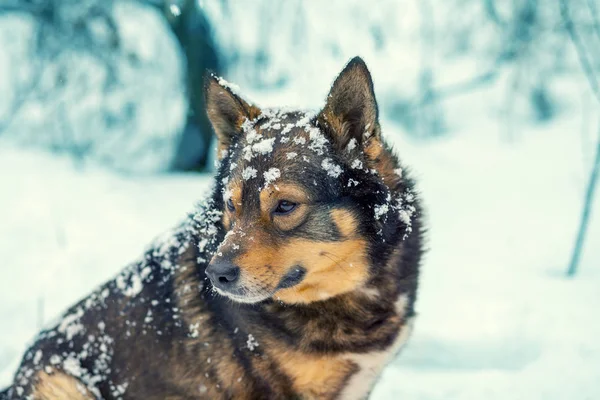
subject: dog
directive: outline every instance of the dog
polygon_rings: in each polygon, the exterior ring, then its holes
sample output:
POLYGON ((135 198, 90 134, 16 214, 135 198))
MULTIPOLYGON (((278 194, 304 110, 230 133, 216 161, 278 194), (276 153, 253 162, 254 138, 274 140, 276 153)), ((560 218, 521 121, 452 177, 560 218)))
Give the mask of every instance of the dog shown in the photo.
POLYGON ((25 355, 10 387, 3 393, 3 399, 68 400, 114 399, 367 399, 383 367, 395 356, 410 335, 414 319, 419 267, 422 254, 422 207, 412 179, 382 137, 371 75, 362 59, 352 58, 334 82, 320 113, 261 109, 244 100, 222 79, 208 73, 205 84, 207 112, 217 138, 218 170, 210 194, 176 228, 156 240, 140 259, 67 311, 55 326, 41 332, 25 355))

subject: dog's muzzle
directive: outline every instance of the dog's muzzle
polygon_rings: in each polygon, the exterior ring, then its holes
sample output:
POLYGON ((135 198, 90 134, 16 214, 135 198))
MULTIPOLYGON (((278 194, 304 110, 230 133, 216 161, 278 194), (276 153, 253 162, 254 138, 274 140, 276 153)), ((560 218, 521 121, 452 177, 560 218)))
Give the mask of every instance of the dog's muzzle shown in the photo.
POLYGON ((224 261, 220 261, 209 264, 205 272, 211 281, 214 287, 224 291, 231 291, 237 286, 240 275, 240 268, 234 264, 224 261))

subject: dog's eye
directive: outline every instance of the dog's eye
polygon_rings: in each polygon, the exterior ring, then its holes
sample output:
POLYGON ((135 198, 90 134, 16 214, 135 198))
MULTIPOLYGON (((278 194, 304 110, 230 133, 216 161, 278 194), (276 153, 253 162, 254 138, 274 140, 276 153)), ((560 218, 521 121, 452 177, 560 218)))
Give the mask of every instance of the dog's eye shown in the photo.
POLYGON ((284 200, 280 200, 274 212, 276 214, 287 214, 294 210, 296 208, 297 204, 289 201, 284 200))
POLYGON ((228 210, 232 212, 235 211, 235 207, 233 202, 231 198, 229 198, 226 203, 227 205, 228 210))

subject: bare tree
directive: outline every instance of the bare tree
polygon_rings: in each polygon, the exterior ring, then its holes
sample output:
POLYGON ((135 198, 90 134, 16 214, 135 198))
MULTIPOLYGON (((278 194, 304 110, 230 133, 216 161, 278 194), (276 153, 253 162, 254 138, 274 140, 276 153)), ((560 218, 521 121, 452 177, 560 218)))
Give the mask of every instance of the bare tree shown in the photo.
POLYGON ((116 157, 125 147, 131 164, 136 164, 140 158, 156 156, 165 168, 200 169, 205 166, 210 145, 211 132, 204 110, 202 77, 206 69, 219 70, 208 22, 194 0, 140 0, 132 2, 115 0, 2 0, 0 4, 0 17, 19 13, 33 22, 34 32, 25 62, 31 72, 23 84, 12 82, 15 92, 7 111, 0 118, 0 134, 12 131, 26 143, 46 141, 48 146, 55 151, 67 151, 80 163, 91 156, 124 171, 116 157), (51 123, 36 131, 32 129, 28 137, 24 133, 23 117, 29 107, 42 104, 46 115, 51 116, 51 123), (124 28, 128 18, 143 18, 123 9, 145 9, 145 19, 152 13, 152 20, 160 22, 154 29, 137 30, 137 40, 131 41, 131 28, 124 28), (158 127, 143 122, 143 115, 148 115, 149 102, 170 117, 158 127), (91 92, 100 100, 95 109, 86 109, 85 113, 93 114, 94 121, 81 121, 87 117, 72 105, 86 104, 91 92), (169 46, 171 56, 165 57, 164 50, 154 52, 160 60, 146 54, 144 48, 156 48, 159 35, 162 48, 169 46), (174 114, 159 105, 161 99, 169 105, 187 101, 182 116, 179 107, 174 114), (141 39, 153 42, 151 46, 136 45, 141 39), (148 131, 145 140, 139 126, 148 131), (93 67, 80 66, 82 61, 93 67))
MULTIPOLYGON (((567 272, 567 276, 572 277, 575 275, 578 269, 591 214, 594 197, 600 174, 600 134, 597 139, 597 145, 594 160, 591 168, 585 193, 581 217, 573 251, 567 272)), ((581 66, 588 81, 590 87, 599 104, 600 104, 600 86, 594 68, 594 62, 592 56, 588 51, 579 33, 571 15, 567 0, 560 0, 560 11, 564 26, 568 33, 575 47, 581 66)), ((594 31, 600 38, 600 31, 595 8, 594 0, 589 0, 588 4, 593 22, 594 31)))
POLYGON ((23 106, 32 101, 46 101, 51 98, 58 123, 64 128, 61 141, 79 159, 85 158, 86 146, 79 143, 70 135, 71 128, 65 114, 65 95, 62 90, 71 78, 70 67, 72 54, 84 54, 104 66, 106 71, 105 90, 109 90, 114 85, 118 84, 118 75, 116 71, 116 60, 113 54, 119 49, 119 39, 118 30, 112 14, 113 0, 98 1, 94 0, 9 0, 0 4, 0 14, 16 13, 28 15, 36 22, 33 42, 28 59, 30 61, 31 75, 27 83, 17 88, 15 97, 4 120, 0 121, 0 133, 9 128, 23 106))

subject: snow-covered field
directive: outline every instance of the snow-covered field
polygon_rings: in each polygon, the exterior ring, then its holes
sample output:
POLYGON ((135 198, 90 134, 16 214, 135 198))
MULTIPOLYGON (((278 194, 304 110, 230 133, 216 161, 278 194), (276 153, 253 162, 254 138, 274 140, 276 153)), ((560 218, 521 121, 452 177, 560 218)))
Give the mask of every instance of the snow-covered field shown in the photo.
MULTIPOLYGON (((551 91, 559 112, 556 119, 534 125, 523 94, 511 93, 511 78, 502 75, 494 84, 444 102, 446 134, 434 139, 413 139, 401 130, 393 112, 403 102, 418 97, 421 62, 420 2, 384 1, 375 8, 363 1, 311 2, 281 2, 262 0, 253 7, 224 7, 229 3, 200 1, 215 26, 215 35, 228 66, 228 78, 262 105, 275 105, 284 100, 288 105, 318 107, 336 73, 349 58, 360 53, 371 68, 382 112, 384 134, 415 173, 425 202, 429 232, 417 308, 419 315, 413 337, 403 352, 385 371, 372 399, 481 400, 530 399, 551 400, 600 400, 600 192, 597 196, 578 276, 568 280, 565 275, 580 215, 584 190, 598 134, 598 116, 584 80, 567 74, 552 81, 551 91)), ((24 350, 39 328, 139 255, 154 237, 178 222, 207 191, 209 175, 177 174, 126 176, 87 163, 80 165, 65 157, 16 146, 14 138, 0 136, 0 388, 8 384, 24 350)), ((471 58, 449 63, 440 50, 430 61, 436 69, 436 85, 450 85, 476 75, 489 67, 483 59, 503 40, 482 23, 474 38, 471 58)), ((478 7, 464 11, 453 2, 436 0, 438 25, 480 25, 478 7)), ((23 62, 2 48, 8 48, 0 39, 0 115, 6 112, 14 71, 20 71, 23 62)), ((152 103, 147 110, 156 118, 139 117, 143 124, 126 131, 163 136, 154 119, 177 115, 161 105, 161 95, 132 96, 152 103)), ((458 37, 441 34, 436 43, 447 50, 458 37)), ((94 122, 75 110, 84 130, 94 122)), ((157 85, 180 92, 176 84, 153 81, 157 85)), ((545 56, 551 53, 542 45, 531 47, 545 56)), ((180 82, 180 69, 169 76, 173 82, 180 82)), ((37 143, 38 130, 28 132, 37 143)), ((143 93, 157 93, 142 84, 143 93)), ((573 53, 564 58, 577 62, 573 53)))
MULTIPOLYGON (((423 265, 416 331, 406 350, 386 370, 372 397, 376 399, 600 399, 600 245, 600 200, 596 204, 580 272, 573 280, 564 277, 580 211, 596 127, 591 125, 588 136, 582 138, 578 113, 574 111, 546 126, 520 126, 517 138, 510 143, 503 139, 506 126, 499 117, 474 107, 494 97, 482 90, 448 105, 461 130, 446 138, 416 143, 407 139, 392 123, 383 121, 384 133, 415 172, 427 207, 429 252, 423 265), (467 121, 459 117, 468 111, 471 116, 467 121)), ((94 167, 78 167, 69 160, 34 151, 19 149, 0 141, 0 315, 0 386, 8 384, 20 356, 40 325, 57 316, 64 308, 119 271, 122 266, 140 253, 152 238, 178 221, 206 191, 210 177, 196 175, 122 176, 94 167)))

